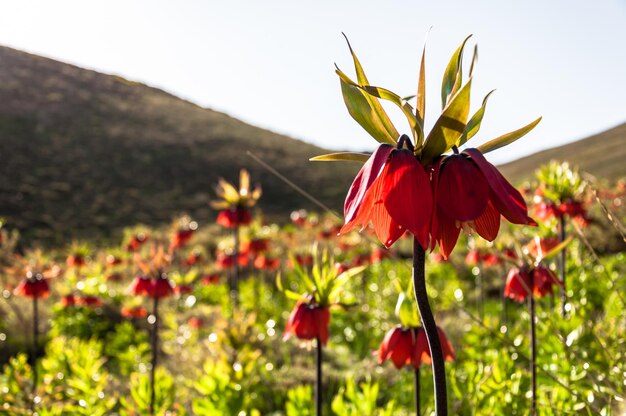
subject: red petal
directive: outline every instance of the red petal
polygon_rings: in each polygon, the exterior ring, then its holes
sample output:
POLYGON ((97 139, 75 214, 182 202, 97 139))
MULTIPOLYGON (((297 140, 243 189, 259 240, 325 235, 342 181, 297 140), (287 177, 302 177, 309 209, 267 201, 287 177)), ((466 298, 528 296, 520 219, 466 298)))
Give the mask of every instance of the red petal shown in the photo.
POLYGON ((329 332, 330 314, 329 309, 325 307, 323 308, 319 307, 313 310, 316 312, 314 313, 317 332, 317 336, 318 336, 323 345, 326 345, 329 337, 329 332))
POLYGON ((513 268, 508 273, 504 292, 504 296, 510 298, 519 302, 523 302, 529 294, 530 290, 530 275, 525 271, 517 268, 513 268))
POLYGON ((450 342, 442 329, 438 327, 438 331, 439 337, 443 352, 444 358, 445 360, 450 362, 456 359, 454 351, 450 342))
POLYGON ((416 330, 417 334, 415 342, 415 353, 419 358, 419 362, 413 364, 415 368, 419 368, 422 362, 427 365, 431 364, 430 350, 427 337, 425 332, 422 327, 416 330))
POLYGON ((437 234, 432 237, 436 238, 439 244, 441 253, 446 260, 448 257, 454 248, 458 239, 460 232, 460 228, 456 226, 456 221, 445 214, 442 209, 438 208, 437 211, 437 228, 436 232, 437 234))
POLYGON ((489 241, 493 241, 497 236, 499 230, 500 224, 500 214, 498 210, 494 207, 490 200, 485 210, 475 221, 475 227, 478 234, 483 238, 489 241))
POLYGON ((386 359, 388 359, 391 352, 395 347, 399 340, 401 336, 400 331, 402 330, 398 327, 396 327, 389 331, 388 331, 383 340, 379 349, 379 354, 378 360, 381 365, 386 359))
POLYGON ((487 180, 491 190, 491 200, 503 216, 512 223, 519 224, 529 224, 534 221, 528 217, 526 204, 522 196, 502 175, 497 168, 487 161, 479 150, 471 148, 463 151, 467 153, 477 165, 487 180))
POLYGON ((399 334, 399 338, 393 350, 391 350, 391 359, 393 362, 395 367, 399 369, 410 362, 412 345, 412 336, 410 331, 400 329, 398 332, 399 334))
POLYGON ((485 178, 478 167, 468 158, 464 155, 452 155, 444 159, 439 175, 438 188, 437 203, 446 213, 450 217, 463 222, 473 220, 483 213, 487 204, 489 192, 489 187, 485 178))
POLYGON ((353 220, 357 214, 367 191, 372 184, 379 175, 394 147, 386 144, 381 144, 365 163, 355 178, 348 192, 344 205, 344 214, 346 224, 353 220))
POLYGON ((383 172, 383 190, 382 197, 386 209, 393 220, 416 236, 422 247, 427 248, 429 241, 428 233, 433 204, 431 191, 428 176, 421 165, 409 150, 398 150, 392 153, 388 163, 389 169, 383 172))

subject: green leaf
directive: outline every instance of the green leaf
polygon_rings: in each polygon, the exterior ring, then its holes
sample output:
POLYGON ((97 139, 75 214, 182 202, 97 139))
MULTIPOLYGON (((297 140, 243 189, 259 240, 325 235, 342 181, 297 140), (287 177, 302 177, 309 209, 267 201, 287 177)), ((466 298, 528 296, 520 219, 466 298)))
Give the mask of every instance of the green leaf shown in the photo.
POLYGON ((423 138, 423 126, 418 120, 411 105, 400 96, 387 89, 380 87, 366 85, 361 87, 369 94, 374 97, 383 99, 391 102, 397 105, 402 111, 410 125, 414 140, 417 146, 421 145, 423 138))
POLYGON ((528 133, 541 121, 542 117, 539 118, 527 125, 519 129, 501 136, 483 144, 477 147, 480 152, 484 154, 502 147, 514 142, 528 133))
POLYGON ((367 94, 357 85, 352 82, 347 82, 340 70, 336 71, 340 78, 341 89, 344 101, 349 113, 352 117, 358 123, 375 139, 381 143, 395 144, 396 140, 399 135, 391 123, 386 114, 376 99, 367 94), (379 107, 383 114, 378 111, 377 107, 379 107))
POLYGON ((425 50, 426 46, 424 44, 421 60, 419 76, 417 93, 416 116, 419 122, 423 127, 425 118, 425 100, 426 94, 425 71, 425 50))
POLYGON ((472 35, 469 35, 457 49, 453 54, 447 66, 443 77, 441 94, 442 104, 442 109, 445 108, 452 96, 453 97, 460 87, 462 79, 462 60, 463 50, 466 43, 472 35))
MULTIPOLYGON (((370 114, 373 119, 370 124, 376 126, 377 130, 374 135, 371 129, 366 128, 361 121, 356 118, 350 108, 346 99, 346 95, 352 95, 346 92, 342 83, 342 92, 350 113, 356 121, 360 123, 378 142, 395 144, 396 139, 399 137, 399 134, 380 103, 374 98, 364 95, 364 98, 367 102, 370 109, 370 114)), ((338 74, 345 81, 359 86, 370 85, 362 66, 355 53, 346 35, 342 33, 345 38, 352 56, 358 83, 348 82, 349 79, 337 68, 338 74)))
POLYGON ((478 47, 479 46, 475 45, 472 59, 470 67, 469 76, 472 77, 475 66, 478 60, 478 47))
POLYGON ((427 165, 437 157, 450 149, 458 140, 465 129, 470 105, 470 93, 472 80, 471 78, 452 99, 450 103, 444 110, 436 122, 427 139, 422 154, 422 164, 427 165))
POLYGON ((484 114, 486 109, 486 105, 489 97, 495 90, 491 90, 485 97, 480 108, 472 117, 465 128, 465 129, 456 146, 460 146, 464 144, 470 139, 479 131, 484 114))
POLYGON ((343 152, 337 152, 339 153, 334 153, 316 156, 309 159, 311 161, 346 161, 365 162, 369 159, 370 155, 365 153, 343 152))

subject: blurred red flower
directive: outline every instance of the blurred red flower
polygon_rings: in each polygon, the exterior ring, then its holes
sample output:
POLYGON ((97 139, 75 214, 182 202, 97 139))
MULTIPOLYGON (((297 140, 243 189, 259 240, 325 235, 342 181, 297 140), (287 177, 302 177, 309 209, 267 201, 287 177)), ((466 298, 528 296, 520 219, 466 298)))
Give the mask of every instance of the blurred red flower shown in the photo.
POLYGON ((304 340, 309 340, 319 338, 323 345, 327 343, 329 336, 330 313, 328 307, 321 307, 317 305, 304 302, 299 300, 290 315, 285 328, 284 340, 289 339, 293 335, 304 340))
POLYGON ((144 307, 138 306, 136 307, 122 307, 120 312, 123 317, 128 318, 143 318, 147 316, 147 311, 144 307))
POLYGON ((149 296, 152 290, 152 280, 145 276, 141 275, 135 278, 131 283, 127 290, 127 294, 128 293, 135 296, 149 296))
POLYGON ((48 297, 50 290, 48 280, 38 273, 28 272, 27 277, 22 280, 14 290, 14 295, 33 298, 42 298, 44 299, 48 297))
MULTIPOLYGON (((385 336, 378 351, 378 360, 380 364, 390 358, 396 368, 400 369, 406 365, 411 365, 416 369, 420 368, 422 363, 429 365, 431 362, 430 351, 425 331, 421 328, 406 328, 401 326, 397 326, 389 331, 385 336)), ((455 361, 455 353, 449 341, 441 328, 438 328, 439 339, 443 350, 444 359, 448 361, 455 361)))
POLYGON ((240 207, 234 207, 220 211, 217 217, 216 222, 220 225, 226 228, 234 228, 243 225, 247 225, 252 222, 252 218, 249 212, 246 208, 240 207))

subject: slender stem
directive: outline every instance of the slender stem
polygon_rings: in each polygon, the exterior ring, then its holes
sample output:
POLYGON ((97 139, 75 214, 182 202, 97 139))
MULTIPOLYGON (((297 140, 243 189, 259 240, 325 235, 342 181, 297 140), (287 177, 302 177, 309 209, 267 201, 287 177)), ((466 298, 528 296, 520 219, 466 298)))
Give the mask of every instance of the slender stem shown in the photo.
MULTIPOLYGON (((560 253, 559 262, 559 268, 560 276, 562 283, 561 298, 562 302, 561 309, 562 316, 566 315, 567 290, 566 289, 566 249, 562 249, 560 253)), ((565 218, 563 214, 560 218, 559 229, 559 236, 560 242, 564 241, 566 237, 565 226, 565 218)))
MULTIPOLYGON (((531 351, 530 363, 531 367, 531 387, 532 391, 531 404, 531 409, 530 416, 536 416, 536 350, 535 327, 535 301, 533 293, 531 291, 529 298, 530 331, 531 351)), ((531 283, 530 288, 534 287, 534 280, 533 273, 530 274, 531 283)))
POLYGON ((322 416, 322 372, 323 348, 321 340, 318 336, 316 339, 316 382, 315 391, 316 413, 317 416, 322 416))
POLYGON ((158 297, 155 296, 153 302, 153 310, 154 322, 152 327, 151 338, 152 361, 151 362, 150 385, 150 400, 149 411, 150 415, 154 416, 155 394, 155 373, 157 364, 158 350, 158 326, 159 322, 158 307, 158 297))
MULTIPOLYGON (((507 325, 508 323, 508 317, 507 302, 506 298, 504 294, 506 285, 506 280, 502 278, 501 283, 502 281, 501 288, 501 304, 502 310, 501 325, 507 325)), ((506 277, 506 270, 504 266, 502 266, 502 275, 506 277)))
POLYGON ((421 416, 421 410, 420 389, 420 369, 415 367, 414 372, 414 382, 416 409, 416 414, 417 416, 421 416))
POLYGON ((38 298, 35 294, 33 297, 33 340, 32 363, 33 383, 32 390, 34 396, 37 386, 38 375, 37 366, 38 344, 38 328, 39 324, 38 315, 38 298))
POLYGON ((233 229, 234 246, 233 251, 233 260, 232 277, 230 289, 230 293, 235 305, 237 305, 238 301, 238 291, 239 269, 239 227, 237 224, 233 229))
POLYGON ((447 405, 447 398, 445 364, 441 345, 435 320, 429 304, 426 288, 425 277, 425 251, 420 245, 416 238, 414 238, 413 261, 413 280, 415 295, 424 330, 425 330, 431 354, 433 374, 435 398, 435 408, 437 416, 447 416, 448 412, 447 405))
POLYGON ((476 283, 478 291, 477 307, 480 319, 483 320, 484 318, 484 306, 483 308, 484 300, 484 290, 483 283, 482 274, 480 266, 482 266, 481 261, 477 267, 478 272, 476 275, 476 283))

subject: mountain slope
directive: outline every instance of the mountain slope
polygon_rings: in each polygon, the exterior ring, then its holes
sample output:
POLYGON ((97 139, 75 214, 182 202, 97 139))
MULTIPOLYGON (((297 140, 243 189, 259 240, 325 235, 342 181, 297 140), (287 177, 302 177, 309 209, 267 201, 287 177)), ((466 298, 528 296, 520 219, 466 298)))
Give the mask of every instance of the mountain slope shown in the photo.
POLYGON ((626 123, 579 141, 535 153, 506 164, 499 166, 504 175, 513 182, 517 183, 534 177, 534 171, 540 166, 552 160, 565 161, 599 178, 606 178, 610 180, 626 177, 626 123))
POLYGON ((279 180, 265 171, 245 153, 250 150, 332 208, 339 209, 348 187, 358 168, 355 164, 307 162, 309 157, 326 152, 318 147, 249 125, 219 112, 203 108, 155 88, 0 46, 0 216, 4 216, 12 226, 19 228, 29 240, 60 240, 110 235, 121 227, 138 223, 157 224, 170 221, 174 215, 185 211, 203 223, 215 216, 206 203, 214 196, 212 187, 220 176, 232 181, 236 180, 240 167, 249 167, 253 181, 259 181, 265 190, 259 206, 269 214, 284 214, 293 209, 311 206, 307 201, 279 180))

